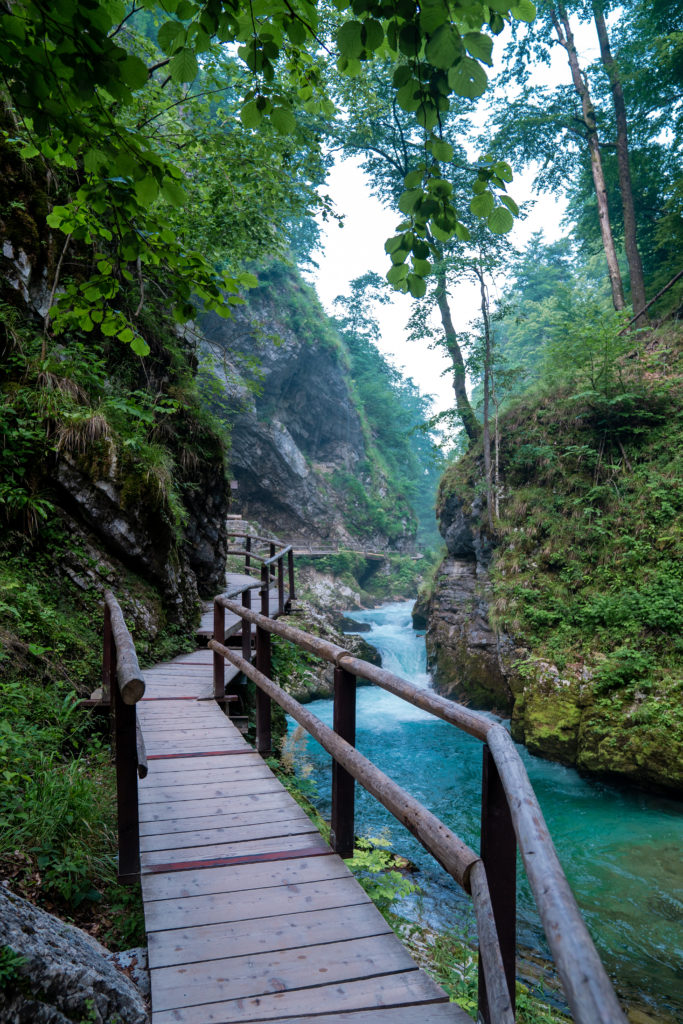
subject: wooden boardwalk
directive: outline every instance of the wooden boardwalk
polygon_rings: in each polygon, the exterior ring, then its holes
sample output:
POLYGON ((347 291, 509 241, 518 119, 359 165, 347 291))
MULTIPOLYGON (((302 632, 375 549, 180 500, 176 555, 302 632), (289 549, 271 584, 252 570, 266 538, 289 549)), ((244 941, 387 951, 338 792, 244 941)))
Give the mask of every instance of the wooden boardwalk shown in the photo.
MULTIPOLYGON (((290 795, 216 704, 212 696, 212 652, 203 649, 145 671, 146 691, 137 708, 148 756, 149 775, 139 783, 141 876, 151 973, 153 1024, 226 1024, 230 1022, 291 1021, 300 1024, 329 1021, 352 1024, 471 1024, 471 1020, 414 962, 339 857, 335 855, 290 795)), ((226 664, 226 683, 235 672, 226 664)))

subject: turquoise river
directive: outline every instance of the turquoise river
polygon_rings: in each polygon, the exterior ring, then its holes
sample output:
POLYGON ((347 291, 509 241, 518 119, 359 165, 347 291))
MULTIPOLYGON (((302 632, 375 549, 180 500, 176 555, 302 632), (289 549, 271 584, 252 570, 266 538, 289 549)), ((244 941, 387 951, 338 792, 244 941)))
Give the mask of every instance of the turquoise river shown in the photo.
MULTIPOLYGON (((683 952, 681 948, 683 913, 681 857, 683 834, 682 806, 674 801, 584 778, 572 769, 534 757, 519 747, 563 866, 605 964, 620 991, 672 1020, 683 1020, 683 952)), ((478 849, 481 767, 481 743, 372 685, 358 688, 357 713, 357 747, 474 848, 478 849)), ((421 895, 401 904, 401 912, 443 930, 469 914, 469 900, 411 836, 372 798, 357 786, 356 833, 376 834, 388 826, 394 849, 417 863, 421 895)), ((380 651, 384 667, 422 687, 430 687, 423 636, 411 628, 411 604, 402 602, 347 614, 372 628, 363 636, 380 651)), ((523 946, 544 954, 546 947, 532 898, 520 869, 518 941, 523 946)), ((315 800, 323 814, 329 814, 330 758, 309 738, 305 756, 313 764, 317 795, 315 800)), ((307 707, 331 726, 332 701, 319 699, 307 707)))

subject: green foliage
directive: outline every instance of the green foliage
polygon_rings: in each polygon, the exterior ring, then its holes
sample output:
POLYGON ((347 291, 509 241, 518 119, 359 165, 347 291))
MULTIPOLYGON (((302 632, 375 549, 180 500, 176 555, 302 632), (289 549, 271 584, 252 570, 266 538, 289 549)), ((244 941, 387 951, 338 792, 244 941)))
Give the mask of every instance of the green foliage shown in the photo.
POLYGON ((0 947, 0 990, 11 988, 20 976, 19 969, 27 963, 27 958, 16 952, 11 946, 4 945, 0 947))
POLYGON ((388 830, 384 829, 381 834, 364 837, 357 840, 352 858, 347 860, 346 863, 368 895, 383 913, 387 912, 395 902, 418 891, 418 887, 395 868, 395 856, 391 851, 391 841, 388 830))

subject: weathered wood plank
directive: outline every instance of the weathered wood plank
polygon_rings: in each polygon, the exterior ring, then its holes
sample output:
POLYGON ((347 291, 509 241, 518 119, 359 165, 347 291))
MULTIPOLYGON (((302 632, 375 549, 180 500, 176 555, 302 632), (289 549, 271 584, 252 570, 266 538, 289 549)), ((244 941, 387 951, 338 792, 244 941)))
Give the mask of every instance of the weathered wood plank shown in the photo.
POLYGON ((164 833, 168 835, 205 829, 251 828, 263 824, 270 825, 276 829, 285 822, 311 821, 297 805, 286 805, 279 808, 256 810, 234 814, 209 815, 202 818, 175 819, 168 821, 145 822, 141 825, 140 834, 144 837, 159 835, 164 833))
MULTIPOLYGON (((191 774, 185 770, 170 771, 148 776, 144 786, 145 791, 152 791, 159 788, 183 784, 200 785, 213 783, 228 784, 249 780, 264 779, 275 779, 271 770, 264 764, 245 765, 242 769, 234 767, 234 759, 231 766, 217 768, 213 770, 209 769, 195 770, 191 774)), ((195 759, 182 759, 183 765, 195 759)))
MULTIPOLYGON (((293 915, 303 911, 342 909, 371 903, 369 898, 352 877, 338 877, 319 881, 292 883, 230 892, 228 898, 217 898, 216 894, 180 897, 175 899, 145 900, 145 926, 148 933, 186 927, 193 921, 199 920, 205 925, 244 921, 269 915, 293 915)), ((325 857, 314 860, 328 862, 325 857)))
POLYGON ((161 1010, 234 999, 243 999, 312 986, 317 982, 332 983, 351 981, 414 969, 414 963, 398 939, 389 935, 344 942, 327 942, 323 949, 319 946, 214 960, 209 973, 200 963, 151 970, 152 1002, 156 1009, 161 1010))
POLYGON ((243 749, 237 745, 234 749, 236 753, 209 755, 202 755, 194 757, 182 757, 154 760, 149 766, 149 778, 157 778, 160 774, 175 773, 182 764, 186 770, 189 782, 193 781, 190 776, 196 771, 202 771, 214 766, 218 770, 238 764, 249 766, 258 762, 262 763, 261 756, 257 754, 247 744, 243 749))
POLYGON ((158 850, 141 853, 141 867, 147 870, 162 864, 173 864, 236 857, 260 857, 264 855, 302 849, 326 852, 330 849, 312 824, 311 831, 303 834, 233 842, 199 844, 192 846, 158 850))
POLYGON ((239 787, 230 781, 223 783, 216 781, 209 783, 154 787, 140 787, 139 796, 140 807, 152 803, 168 803, 189 800, 195 798, 222 798, 227 799, 238 794, 240 796, 280 791, 282 787, 278 780, 273 777, 248 780, 239 783, 239 787))
POLYGON ((159 821, 169 819, 207 816, 224 813, 228 810, 234 813, 242 807, 258 806, 262 809, 274 807, 287 807, 291 798, 285 792, 272 791, 274 792, 235 797, 230 801, 229 808, 225 797, 219 800, 207 798, 145 805, 140 807, 140 822, 147 821, 159 821))
MULTIPOLYGON (((149 968, 156 968, 217 960, 229 954, 248 956, 301 948, 330 943, 394 934, 374 904, 352 906, 341 916, 338 909, 304 911, 293 915, 271 916, 227 924, 206 925, 198 923, 182 929, 154 932, 149 937, 149 968)), ((213 973, 210 967, 206 974, 213 973)))
MULTIPOLYGON (((314 985, 302 990, 284 991, 226 1001, 201 1004, 184 1008, 158 1009, 153 1013, 152 1024, 232 1024, 232 1022, 281 1021, 303 1015, 309 1016, 317 1010, 331 1021, 345 1011, 385 1007, 415 1006, 413 1021, 423 1023, 423 1004, 445 1003, 447 996, 421 970, 411 970, 380 977, 323 985, 314 985)), ((454 1011, 453 1021, 462 1020, 454 1011)))
MULTIPOLYGON (((255 840, 307 834, 316 831, 310 820, 303 813, 301 818, 284 820, 277 823, 270 820, 262 823, 246 824, 230 827, 221 827, 217 825, 204 829, 188 829, 171 833, 140 836, 140 852, 152 852, 156 850, 171 850, 176 848, 251 841, 255 840)), ((194 819, 188 819, 190 824, 194 819)))
MULTIPOLYGON (((461 1007, 454 1003, 433 1003, 416 1006, 384 1008, 378 1008, 334 1015, 334 1024, 416 1024, 417 1020, 421 1024, 472 1024, 472 1019, 461 1007)), ((330 1024, 330 1015, 300 1016, 295 1017, 296 1024, 330 1024)))

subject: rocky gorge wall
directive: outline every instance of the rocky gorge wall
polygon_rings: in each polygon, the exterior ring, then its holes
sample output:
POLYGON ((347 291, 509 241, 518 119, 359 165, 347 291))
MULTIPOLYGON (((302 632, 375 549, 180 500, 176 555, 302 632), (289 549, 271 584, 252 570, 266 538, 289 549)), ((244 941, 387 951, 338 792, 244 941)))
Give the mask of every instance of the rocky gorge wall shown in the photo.
POLYGON ((368 440, 353 393, 344 347, 313 293, 293 270, 277 265, 259 271, 260 287, 248 293, 246 306, 236 307, 230 321, 208 314, 200 323, 214 372, 222 381, 225 392, 216 406, 231 425, 231 472, 237 483, 233 508, 280 536, 303 546, 343 546, 400 551, 413 550, 416 521, 407 503, 398 499, 369 452, 368 440), (366 499, 372 493, 385 501, 388 516, 366 499))
POLYGON ((440 528, 448 553, 437 570, 429 596, 419 601, 414 614, 425 623, 428 660, 436 691, 479 709, 489 709, 511 719, 511 735, 533 754, 575 767, 586 773, 607 776, 672 793, 683 793, 680 735, 645 727, 640 716, 643 694, 625 702, 604 700, 590 668, 581 663, 568 663, 562 670, 549 659, 536 656, 529 644, 494 626, 491 606, 495 596, 492 574, 499 553, 489 539, 482 499, 445 491, 440 506, 440 528))

